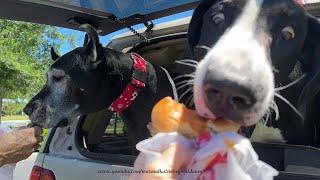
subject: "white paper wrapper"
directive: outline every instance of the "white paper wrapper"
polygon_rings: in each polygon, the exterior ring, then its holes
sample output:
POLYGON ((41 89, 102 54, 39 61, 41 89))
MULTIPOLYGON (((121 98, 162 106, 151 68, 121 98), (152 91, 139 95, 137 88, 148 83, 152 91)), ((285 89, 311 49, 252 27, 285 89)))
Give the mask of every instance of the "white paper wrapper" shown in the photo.
POLYGON ((153 137, 140 142, 136 146, 137 149, 146 156, 146 160, 145 164, 148 164, 157 159, 161 157, 163 151, 167 149, 168 148, 170 144, 180 144, 188 148, 192 148, 194 143, 193 143, 188 139, 181 135, 177 133, 161 133, 157 134, 153 137))
MULTIPOLYGON (((273 168, 267 164, 259 160, 257 155, 248 139, 232 132, 227 132, 216 135, 209 134, 200 138, 197 140, 188 139, 176 133, 160 133, 153 137, 143 141, 137 144, 137 149, 141 152, 136 161, 140 161, 142 156, 144 161, 135 163, 134 170, 142 169, 152 162, 160 158, 164 150, 168 148, 172 144, 179 144, 185 147, 194 149, 195 151, 187 168, 187 172, 177 174, 174 179, 191 180, 189 179, 216 180, 271 180, 273 177, 278 175, 278 172, 273 168)), ((175 154, 179 156, 179 152, 175 154)))
MULTIPOLYGON (((12 180, 13 178, 13 172, 15 168, 15 164, 7 164, 9 165, 5 165, 1 167, 0 168, 0 180, 12 180)), ((12 130, 8 127, 2 126, 0 124, 0 138, 6 133, 7 133, 12 130)))

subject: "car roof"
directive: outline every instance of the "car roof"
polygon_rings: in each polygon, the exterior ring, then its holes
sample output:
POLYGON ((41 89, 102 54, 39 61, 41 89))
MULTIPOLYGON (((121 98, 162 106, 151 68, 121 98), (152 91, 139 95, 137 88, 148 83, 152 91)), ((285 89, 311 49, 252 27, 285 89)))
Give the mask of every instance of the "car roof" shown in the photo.
POLYGON ((137 0, 130 0, 126 1, 118 0, 99 0, 101 1, 93 0, 0 0, 0 18, 14 20, 37 23, 51 25, 73 29, 79 29, 79 24, 89 23, 97 28, 100 35, 104 35, 126 27, 126 25, 130 26, 141 23, 145 23, 151 20, 174 14, 192 9, 197 5, 199 0, 137 0), (116 20, 119 19, 126 22, 125 24, 116 20))

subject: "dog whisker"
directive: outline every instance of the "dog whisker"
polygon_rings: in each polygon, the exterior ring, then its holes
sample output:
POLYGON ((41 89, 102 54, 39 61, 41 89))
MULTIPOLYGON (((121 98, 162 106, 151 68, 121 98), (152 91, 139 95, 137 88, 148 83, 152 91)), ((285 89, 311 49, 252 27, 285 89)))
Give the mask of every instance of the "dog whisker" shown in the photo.
POLYGON ((272 116, 272 112, 274 109, 273 105, 271 102, 270 105, 267 111, 266 112, 266 113, 262 121, 263 125, 267 125, 272 116))
POLYGON ((275 113, 275 120, 278 120, 280 116, 279 115, 279 110, 277 105, 273 99, 270 103, 269 107, 265 114, 265 115, 261 120, 263 124, 263 125, 267 125, 267 124, 272 117, 272 111, 276 112, 275 113))
POLYGON ((185 75, 180 75, 174 78, 174 82, 175 81, 182 78, 194 78, 195 76, 195 74, 183 74, 185 75))
POLYGON ((188 82, 184 84, 178 87, 177 86, 177 91, 178 91, 188 86, 190 86, 194 83, 190 82, 188 82))
POLYGON ((273 66, 272 67, 272 71, 276 73, 280 73, 278 72, 280 71, 273 66))
POLYGON ((188 105, 188 103, 192 98, 194 96, 190 95, 185 102, 186 105, 188 105))
POLYGON ((190 107, 194 106, 194 99, 193 95, 190 96, 191 98, 188 103, 189 108, 190 107))
POLYGON ((175 63, 188 66, 196 68, 198 66, 196 64, 188 63, 176 61, 175 63))
POLYGON ((261 120, 261 122, 265 125, 266 125, 269 119, 270 115, 270 110, 269 108, 265 115, 261 120))
POLYGON ((270 104, 270 110, 273 110, 275 113, 275 117, 276 115, 275 120, 278 120, 280 116, 279 113, 279 109, 277 105, 273 99, 270 104))
POLYGON ((270 117, 271 117, 271 111, 269 111, 265 119, 264 124, 265 125, 267 125, 268 122, 270 117))
POLYGON ((181 90, 183 88, 187 86, 193 86, 194 80, 192 77, 190 80, 183 81, 183 84, 182 82, 178 83, 176 84, 178 85, 176 85, 178 89, 176 90, 181 90))
POLYGON ((195 60, 189 59, 185 59, 181 60, 174 61, 177 62, 190 63, 196 64, 196 66, 199 62, 195 60))
POLYGON ((191 87, 185 91, 179 98, 179 100, 180 102, 182 98, 189 93, 193 91, 193 87, 191 87))
POLYGON ((194 105, 194 100, 193 96, 190 97, 192 97, 188 103, 189 107, 195 106, 194 105))
POLYGON ((197 47, 195 48, 203 49, 207 50, 208 53, 211 49, 210 47, 203 45, 198 45, 194 47, 197 47))
POLYGON ((306 77, 306 74, 303 74, 303 75, 294 81, 286 85, 281 87, 275 88, 275 91, 280 91, 288 88, 296 84, 300 81, 306 77))
POLYGON ((193 83, 194 82, 193 78, 192 80, 184 80, 176 83, 176 85, 177 87, 182 85, 186 83, 193 83))
POLYGON ((300 112, 290 103, 287 99, 279 94, 275 93, 275 97, 277 97, 288 105, 301 119, 305 119, 304 118, 300 112))
POLYGON ((278 107, 275 101, 274 100, 272 101, 273 105, 273 109, 275 113, 276 117, 275 116, 275 120, 279 120, 280 116, 280 112, 278 107))

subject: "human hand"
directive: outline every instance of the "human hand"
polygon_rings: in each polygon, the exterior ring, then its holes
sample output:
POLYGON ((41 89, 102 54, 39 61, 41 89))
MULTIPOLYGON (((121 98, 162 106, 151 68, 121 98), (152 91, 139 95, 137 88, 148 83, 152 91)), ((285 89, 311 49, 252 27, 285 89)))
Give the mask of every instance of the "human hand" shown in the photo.
POLYGON ((39 127, 34 127, 32 128, 28 128, 9 132, 0 137, 0 165, 16 163, 29 157, 34 151, 34 150, 38 149, 40 143, 42 139, 41 135, 43 130, 39 127))

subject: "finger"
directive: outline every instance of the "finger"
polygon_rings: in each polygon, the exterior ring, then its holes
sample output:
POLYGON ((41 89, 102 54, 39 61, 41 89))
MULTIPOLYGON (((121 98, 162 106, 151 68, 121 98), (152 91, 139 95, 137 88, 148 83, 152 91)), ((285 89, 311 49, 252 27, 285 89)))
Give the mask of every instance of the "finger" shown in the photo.
POLYGON ((35 142, 39 143, 42 142, 43 139, 42 136, 37 136, 36 139, 37 141, 35 142))
POLYGON ((34 129, 35 135, 39 135, 42 134, 43 131, 41 127, 37 126, 33 127, 34 129))
POLYGON ((38 144, 38 138, 36 137, 32 137, 28 138, 28 139, 31 146, 32 146, 36 144, 38 144))
POLYGON ((20 126, 16 129, 19 130, 21 130, 29 128, 29 126, 20 126))
MULTIPOLYGON (((39 137, 42 137, 34 134, 34 133, 31 134, 29 133, 28 134, 24 136, 24 139, 26 141, 22 144, 26 144, 27 145, 28 144, 32 146, 38 143, 40 139, 41 140, 39 137)), ((31 132, 35 131, 32 129, 30 130, 28 131, 31 132)))
POLYGON ((33 149, 33 152, 38 150, 40 148, 40 144, 36 144, 33 149))
POLYGON ((20 133, 27 137, 34 137, 35 135, 35 131, 37 131, 33 128, 28 128, 26 129, 18 130, 20 133))

